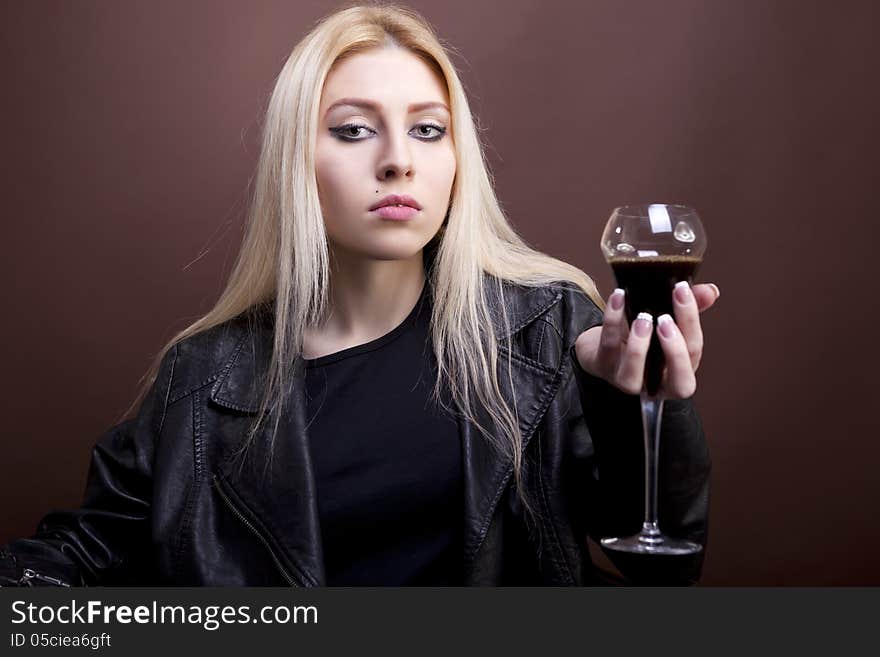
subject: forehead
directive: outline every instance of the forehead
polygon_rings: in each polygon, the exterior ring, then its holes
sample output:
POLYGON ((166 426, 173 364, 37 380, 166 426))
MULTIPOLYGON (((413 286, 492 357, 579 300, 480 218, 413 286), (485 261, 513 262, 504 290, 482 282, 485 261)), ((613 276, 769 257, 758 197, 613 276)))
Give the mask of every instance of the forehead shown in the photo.
POLYGON ((438 101, 447 102, 448 98, 444 82, 425 61, 406 49, 398 48, 381 48, 355 54, 336 63, 328 74, 321 96, 321 106, 326 108, 340 98, 349 97, 360 97, 378 101, 384 105, 406 105, 413 102, 438 101))

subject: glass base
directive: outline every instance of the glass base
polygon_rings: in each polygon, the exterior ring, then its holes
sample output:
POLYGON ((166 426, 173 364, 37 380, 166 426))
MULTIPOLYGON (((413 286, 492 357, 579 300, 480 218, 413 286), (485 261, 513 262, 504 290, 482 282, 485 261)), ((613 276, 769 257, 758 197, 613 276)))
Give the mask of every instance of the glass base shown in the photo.
POLYGON ((658 555, 685 555, 699 552, 703 548, 700 544, 683 539, 672 538, 657 532, 647 532, 643 531, 638 534, 624 538, 603 538, 600 542, 602 546, 610 550, 622 552, 658 555))

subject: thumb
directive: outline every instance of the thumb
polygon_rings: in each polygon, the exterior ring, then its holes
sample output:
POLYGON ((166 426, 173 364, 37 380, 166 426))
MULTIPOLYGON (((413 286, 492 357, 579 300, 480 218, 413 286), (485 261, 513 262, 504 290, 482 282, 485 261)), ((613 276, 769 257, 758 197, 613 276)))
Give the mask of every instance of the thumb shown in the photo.
POLYGON ((575 351, 579 365, 586 372, 594 376, 600 376, 598 358, 599 346, 601 339, 602 326, 600 325, 591 328, 581 333, 577 338, 575 342, 575 351))

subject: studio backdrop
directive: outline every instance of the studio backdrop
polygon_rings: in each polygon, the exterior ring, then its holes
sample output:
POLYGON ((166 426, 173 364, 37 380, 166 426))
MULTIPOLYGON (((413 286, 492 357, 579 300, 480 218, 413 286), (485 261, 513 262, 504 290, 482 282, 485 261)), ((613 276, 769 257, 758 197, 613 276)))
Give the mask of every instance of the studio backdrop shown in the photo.
MULTIPOLYGON (((409 3, 430 21, 453 52, 477 116, 501 203, 516 228, 533 246, 585 269, 607 299, 615 284, 598 248, 602 227, 615 205, 647 202, 685 203, 699 209, 710 240, 699 280, 718 283, 723 296, 703 317, 705 346, 696 396, 714 463, 709 537, 703 585, 880 585, 877 463, 880 459, 876 396, 878 310, 870 272, 879 231, 876 210, 878 85, 877 4, 872 2, 531 0, 423 0, 409 3)), ((2 338, 0 342, 3 475, 0 479, 0 543, 32 533, 45 511, 79 504, 93 441, 121 418, 154 354, 170 337, 209 309, 219 294, 240 243, 268 94, 292 46, 337 3, 214 0, 78 2, 4 2, 0 22, 2 105, 2 338)))

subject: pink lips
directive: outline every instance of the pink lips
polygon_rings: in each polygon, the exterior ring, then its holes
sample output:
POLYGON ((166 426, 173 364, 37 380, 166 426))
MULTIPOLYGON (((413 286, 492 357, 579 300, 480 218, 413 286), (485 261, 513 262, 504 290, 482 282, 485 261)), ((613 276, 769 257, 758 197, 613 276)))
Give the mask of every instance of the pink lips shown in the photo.
POLYGON ((408 220, 417 214, 418 210, 412 207, 406 206, 387 205, 377 208, 374 212, 383 218, 388 219, 401 221, 408 220))
POLYGON ((401 195, 393 194, 385 197, 373 205, 370 209, 383 218, 392 220, 403 221, 411 219, 422 209, 420 204, 415 199, 408 195, 401 195))

